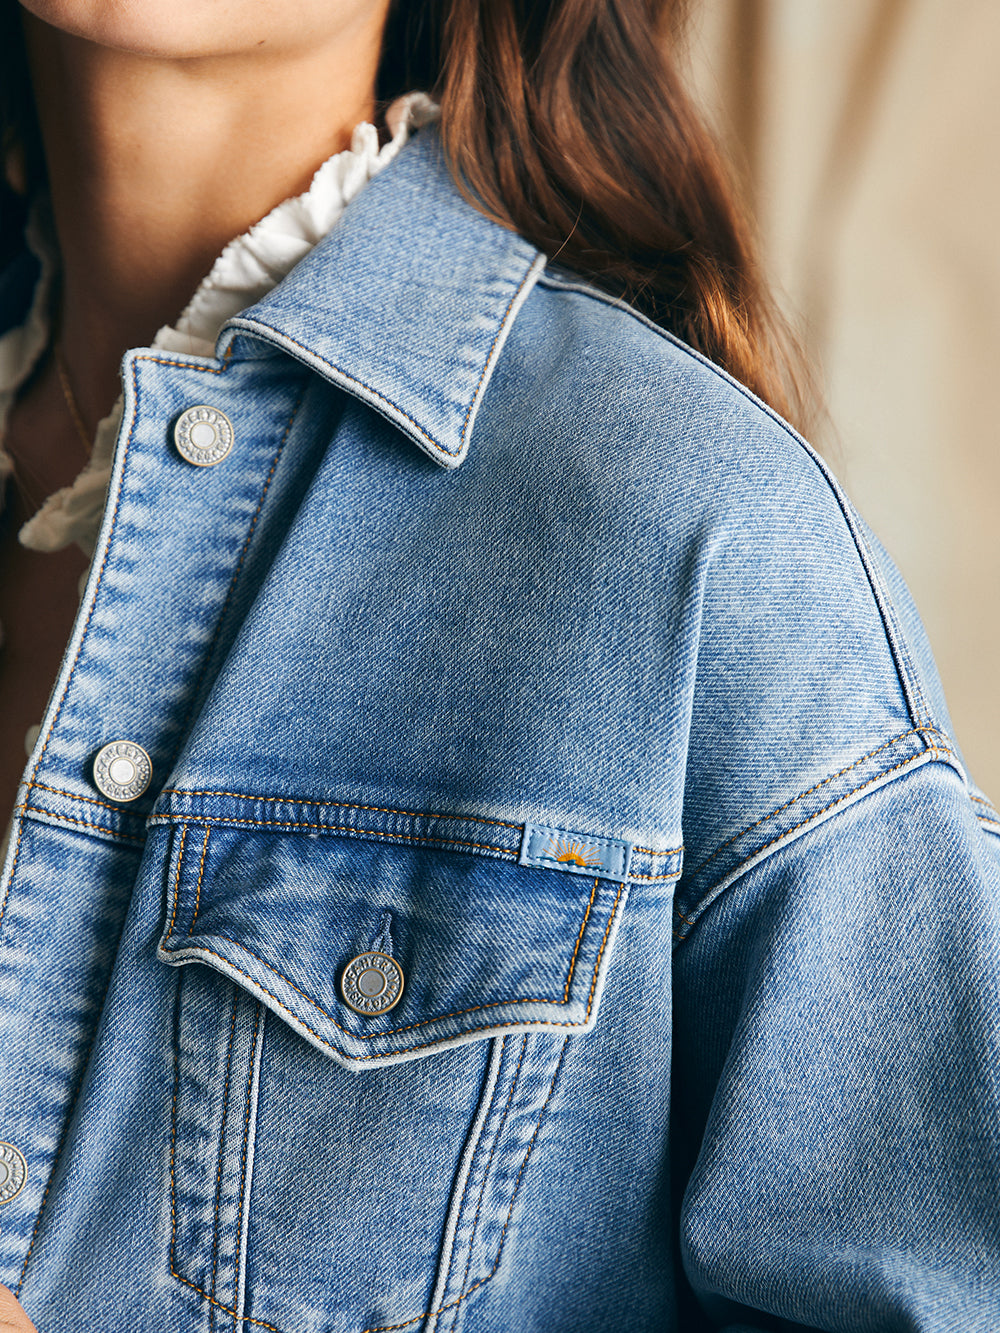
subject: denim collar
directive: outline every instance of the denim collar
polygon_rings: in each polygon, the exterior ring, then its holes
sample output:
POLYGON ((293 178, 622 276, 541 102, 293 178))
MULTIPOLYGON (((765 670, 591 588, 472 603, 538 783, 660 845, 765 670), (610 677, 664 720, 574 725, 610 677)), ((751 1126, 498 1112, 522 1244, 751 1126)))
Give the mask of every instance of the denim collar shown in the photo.
POLYGON ((453 469, 465 458, 476 414, 514 318, 545 265, 545 257, 524 239, 483 216, 461 197, 447 170, 438 133, 430 128, 421 130, 390 166, 368 184, 325 239, 271 292, 222 328, 216 352, 224 357, 238 333, 248 334, 281 348, 390 419, 436 462, 453 469))

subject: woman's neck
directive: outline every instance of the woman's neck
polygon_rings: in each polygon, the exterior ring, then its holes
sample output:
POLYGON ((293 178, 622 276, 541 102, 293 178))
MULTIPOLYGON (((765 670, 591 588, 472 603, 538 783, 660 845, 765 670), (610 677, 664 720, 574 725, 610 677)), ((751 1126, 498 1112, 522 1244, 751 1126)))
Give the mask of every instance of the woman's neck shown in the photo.
POLYGON ((86 420, 93 425, 117 395, 119 360, 129 346, 148 344, 160 326, 175 320, 221 249, 283 199, 304 189, 319 164, 347 144, 354 125, 372 114, 381 22, 356 23, 351 31, 332 33, 329 44, 272 54, 267 51, 170 60, 113 49, 67 34, 28 16, 26 30, 62 262, 61 341, 86 420))

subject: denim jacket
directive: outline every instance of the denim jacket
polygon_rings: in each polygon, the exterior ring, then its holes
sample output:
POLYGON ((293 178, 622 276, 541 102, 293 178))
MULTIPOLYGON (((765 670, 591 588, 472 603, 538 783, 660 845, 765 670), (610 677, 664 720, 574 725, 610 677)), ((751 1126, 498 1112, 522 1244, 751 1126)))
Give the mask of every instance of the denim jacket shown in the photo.
MULTIPOLYGON (((101 537, 73 636, 22 786, 0 893, 0 1273, 44 1332, 551 1333, 790 1329, 987 1333, 1000 1328, 1000 819, 964 776, 925 639, 902 583, 821 462, 775 415, 713 365, 473 210, 451 184, 433 131, 422 131, 277 289, 225 326, 213 359, 135 349, 123 359, 125 410, 101 537), (182 413, 205 404, 232 422, 232 451, 215 466, 192 466, 174 442, 182 413), (124 801, 95 785, 94 756, 109 741, 140 745, 152 761, 148 791, 124 801)), ((14 276, 1 314, 9 326, 26 289, 14 276)))

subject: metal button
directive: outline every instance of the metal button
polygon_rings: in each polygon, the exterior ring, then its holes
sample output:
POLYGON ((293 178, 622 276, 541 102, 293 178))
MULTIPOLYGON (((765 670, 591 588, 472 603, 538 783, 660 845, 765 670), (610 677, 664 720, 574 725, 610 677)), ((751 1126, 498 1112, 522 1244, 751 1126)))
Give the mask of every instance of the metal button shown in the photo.
POLYGON ((402 996, 404 977, 401 967, 392 957, 384 953, 372 951, 357 956, 350 961, 344 971, 341 982, 341 991, 345 1003, 358 1013, 369 1016, 376 1016, 391 1010, 402 996))
POLYGON ((176 421, 173 434, 175 446, 179 454, 188 462, 199 467, 208 467, 216 465, 225 459, 233 448, 234 434, 232 424, 228 417, 218 409, 207 405, 196 405, 184 411, 176 421))
POLYGON ((102 747, 95 758, 93 765, 94 782, 103 795, 114 801, 129 802, 138 799, 147 789, 151 781, 152 769, 150 758, 143 748, 131 741, 123 740, 109 743, 102 747))
POLYGON ((0 1205, 10 1202, 18 1195, 26 1182, 27 1174, 27 1163, 20 1151, 11 1144, 0 1142, 0 1205))

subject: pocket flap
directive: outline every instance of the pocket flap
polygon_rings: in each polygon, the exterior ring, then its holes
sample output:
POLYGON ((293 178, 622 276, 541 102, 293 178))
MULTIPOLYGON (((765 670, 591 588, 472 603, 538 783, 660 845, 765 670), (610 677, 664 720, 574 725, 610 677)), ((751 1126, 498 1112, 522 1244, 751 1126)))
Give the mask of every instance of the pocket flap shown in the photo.
POLYGON ((514 1030, 588 1030, 596 1020, 602 985, 627 892, 626 885, 451 850, 425 849, 318 834, 248 833, 245 829, 185 822, 173 829, 166 928, 159 943, 159 957, 174 966, 198 959, 231 977, 340 1063, 360 1067, 414 1059, 438 1047, 455 1045, 514 1030), (396 1000, 385 1012, 358 1012, 347 1000, 358 1000, 359 993, 383 993, 370 1007, 396 1000), (349 964, 368 952, 392 959, 400 975, 387 963, 349 964))

